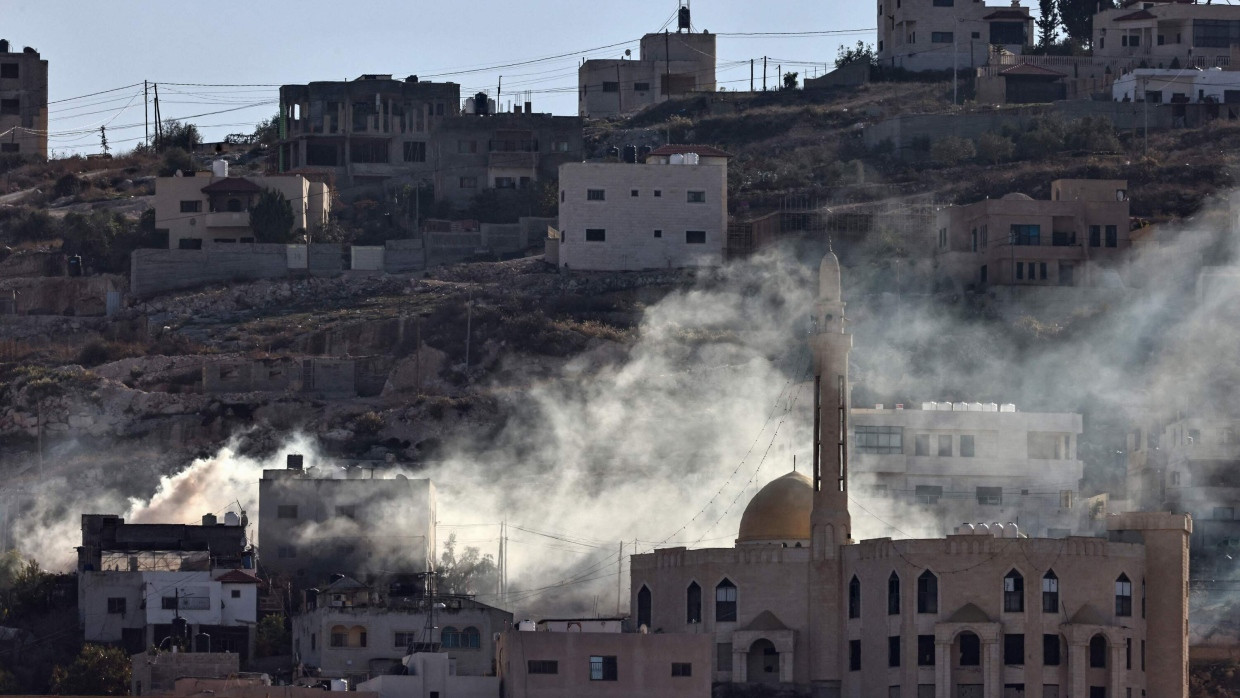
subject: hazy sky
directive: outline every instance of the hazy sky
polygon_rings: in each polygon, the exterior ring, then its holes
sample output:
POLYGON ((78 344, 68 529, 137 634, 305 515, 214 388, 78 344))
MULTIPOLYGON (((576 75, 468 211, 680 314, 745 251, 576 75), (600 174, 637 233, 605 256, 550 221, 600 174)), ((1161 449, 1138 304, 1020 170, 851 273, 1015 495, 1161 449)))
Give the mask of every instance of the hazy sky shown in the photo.
MULTIPOLYGON (((0 38, 8 38, 16 50, 32 45, 49 61, 50 149, 57 153, 99 151, 99 126, 106 123, 109 143, 115 149, 129 149, 144 137, 142 81, 159 82, 163 117, 190 118, 209 140, 252 129, 254 123, 275 114, 278 84, 352 79, 366 72, 461 83, 462 97, 486 88, 494 95, 498 76, 504 75, 504 94, 529 89, 536 110, 576 114, 576 68, 582 58, 619 58, 627 47, 637 56, 640 35, 674 25, 675 0, 566 0, 425 2, 421 0, 362 0, 354 2, 203 2, 122 0, 104 3, 79 0, 0 0, 0 38), (510 64, 564 55, 556 59, 516 66, 510 64)), ((761 57, 771 56, 768 82, 774 86, 776 65, 811 76, 833 62, 839 44, 875 40, 875 10, 871 0, 692 0, 693 26, 713 33, 840 32, 805 36, 720 36, 718 42, 719 84, 729 89, 748 88, 750 58, 758 59, 757 81, 761 81, 761 57)))

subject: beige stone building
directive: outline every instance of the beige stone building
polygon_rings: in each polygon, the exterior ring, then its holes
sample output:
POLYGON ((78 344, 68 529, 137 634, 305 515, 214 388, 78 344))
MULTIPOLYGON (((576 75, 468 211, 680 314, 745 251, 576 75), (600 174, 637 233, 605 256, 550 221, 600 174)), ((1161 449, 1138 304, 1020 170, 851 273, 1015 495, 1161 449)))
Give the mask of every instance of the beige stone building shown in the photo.
POLYGON ((1022 193, 1010 193, 999 199, 989 199, 970 204, 943 208, 936 214, 937 243, 934 254, 935 282, 960 288, 981 288, 994 285, 1017 286, 1093 286, 1118 285, 1123 255, 1131 245, 1129 207, 1126 180, 1063 180, 1052 181, 1050 201, 1036 200, 1022 193))
POLYGON ((20 52, 10 50, 10 43, 6 40, 0 40, 0 154, 19 154, 42 158, 47 157, 48 107, 48 64, 34 48, 26 47, 20 52))
POLYGON ((1231 68, 1232 46, 1240 43, 1240 6, 1226 4, 1190 3, 1160 0, 1125 0, 1118 8, 1104 10, 1095 15, 1093 22, 1092 49, 1095 60, 1105 62, 1117 76, 1138 68, 1231 68))
POLYGON ((299 175, 274 175, 250 177, 217 176, 191 172, 157 179, 155 198, 155 229, 167 231, 170 249, 200 249, 205 241, 217 243, 255 242, 254 234, 249 225, 249 211, 265 190, 272 189, 282 193, 290 203, 294 218, 293 231, 301 230, 311 241, 327 222, 330 213, 331 195, 327 185, 299 175))
POLYGON ((1014 404, 933 402, 920 404, 920 409, 892 408, 852 409, 852 480, 855 500, 881 517, 904 511, 910 519, 936 523, 930 535, 948 535, 963 521, 1015 523, 1027 536, 1062 537, 1081 531, 1083 509, 1078 494, 1084 466, 1075 453, 1082 428, 1082 415, 1067 413, 1033 413, 1017 411, 1014 404))
POLYGON ((657 148, 640 164, 607 162, 573 163, 560 166, 560 210, 558 238, 551 243, 557 250, 559 267, 576 270, 631 270, 722 265, 727 232, 727 153, 708 146, 680 145, 657 148))
POLYGON ((632 605, 636 622, 658 635, 714 641, 712 677, 715 681, 794 685, 816 696, 952 698, 996 698, 1023 695, 1089 697, 1140 695, 1187 698, 1188 539, 1192 529, 1189 516, 1164 513, 1119 514, 1107 518, 1108 537, 1029 538, 1010 526, 965 526, 946 538, 855 541, 852 536, 848 357, 852 342, 845 329, 837 260, 829 254, 821 265, 815 332, 810 338, 815 378, 814 462, 810 475, 791 472, 758 491, 744 512, 735 547, 707 549, 666 548, 631 558, 632 605))
POLYGON ((716 88, 716 36, 707 32, 691 33, 686 26, 683 31, 646 34, 641 38, 639 59, 587 59, 578 70, 579 116, 586 118, 603 118, 636 112, 672 97, 687 95, 696 92, 713 92, 716 88))
POLYGON ((881 65, 918 72, 959 69, 970 69, 985 65, 992 46, 1017 54, 1033 44, 1033 23, 1029 9, 1016 0, 1009 3, 992 5, 975 0, 877 0, 878 30, 877 57, 881 65))

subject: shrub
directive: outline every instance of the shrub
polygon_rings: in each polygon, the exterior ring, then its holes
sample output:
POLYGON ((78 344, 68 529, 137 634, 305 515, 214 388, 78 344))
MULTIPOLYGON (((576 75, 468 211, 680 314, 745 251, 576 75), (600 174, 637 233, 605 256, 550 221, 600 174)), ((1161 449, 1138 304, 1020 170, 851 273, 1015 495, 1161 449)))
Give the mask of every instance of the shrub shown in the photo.
POLYGON ((356 416, 352 422, 352 429, 356 435, 374 435, 379 433, 385 426, 385 421, 382 415, 374 411, 369 411, 356 416))
POLYGON ((948 136, 933 143, 930 150, 931 159, 942 166, 954 166, 964 161, 973 159, 976 155, 976 148, 971 140, 954 136, 948 136))
POLYGON ((1015 144, 1011 139, 993 132, 987 132, 978 139, 977 148, 978 159, 985 163, 992 164, 997 164, 1011 160, 1015 149, 1015 144))

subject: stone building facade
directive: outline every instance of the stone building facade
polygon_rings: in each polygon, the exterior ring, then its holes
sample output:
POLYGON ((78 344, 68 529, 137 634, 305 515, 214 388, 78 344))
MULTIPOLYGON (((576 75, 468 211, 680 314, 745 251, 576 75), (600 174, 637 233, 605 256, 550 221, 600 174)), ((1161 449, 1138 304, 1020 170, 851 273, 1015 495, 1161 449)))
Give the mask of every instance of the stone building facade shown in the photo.
POLYGON ((578 70, 579 116, 587 118, 605 118, 636 112, 672 97, 688 95, 694 92, 713 92, 716 88, 716 35, 705 32, 696 34, 685 31, 646 34, 641 38, 639 59, 594 59, 584 61, 578 70))
POLYGON ((216 243, 252 243, 257 241, 249 223, 249 212, 265 189, 278 191, 289 201, 293 214, 293 231, 302 230, 307 239, 312 240, 328 221, 332 196, 326 184, 310 180, 300 175, 276 175, 249 177, 196 176, 192 172, 174 176, 156 178, 155 227, 168 233, 169 249, 201 249, 205 240, 216 243))
POLYGON ((1232 70, 1232 47, 1240 42, 1240 7, 1226 4, 1190 3, 1161 0, 1123 0, 1120 7, 1102 10, 1094 16, 1091 43, 1094 59, 1109 66, 1113 74, 1120 75, 1138 68, 1176 68, 1183 69, 1220 67, 1232 70))
POLYGON ((0 40, 0 155, 15 154, 46 159, 48 143, 48 61, 41 58, 39 52, 27 46, 20 52, 11 50, 8 40, 0 40))
POLYGON ((1118 285, 1119 277, 1108 275, 1120 272, 1124 253, 1131 247, 1129 205, 1126 180, 1056 180, 1051 183, 1051 200, 1036 200, 1019 192, 970 204, 942 208, 935 219, 938 239, 934 254, 936 282, 961 288, 980 288, 990 286, 1093 286, 1118 285))
POLYGON ((1034 44, 1033 21, 1028 8, 1022 6, 1018 0, 1006 4, 992 5, 975 0, 877 0, 878 32, 877 57, 880 65, 918 72, 973 68, 985 65, 992 46, 1017 54, 1034 44))

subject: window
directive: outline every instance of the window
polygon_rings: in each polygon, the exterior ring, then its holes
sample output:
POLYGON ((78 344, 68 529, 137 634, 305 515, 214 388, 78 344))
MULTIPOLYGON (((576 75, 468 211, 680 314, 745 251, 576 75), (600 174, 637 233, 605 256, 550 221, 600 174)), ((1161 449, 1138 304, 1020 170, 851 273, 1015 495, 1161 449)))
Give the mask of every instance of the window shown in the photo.
POLYGON ((1013 569, 1005 576, 1003 590, 1004 590, 1003 599, 1004 612, 1024 612, 1023 583, 1023 576, 1017 571, 1013 569))
POLYGON ((1065 232, 1052 232, 1052 246, 1070 246, 1075 244, 1075 233, 1065 232))
MULTIPOLYGON (((1039 264, 1039 276, 1040 280, 1047 280, 1047 265, 1044 261, 1039 264)), ((1033 275, 1032 272, 1032 263, 1031 266, 1031 279, 1033 275)))
POLYGON ((1016 280, 1024 280, 1024 266, 1025 266, 1023 262, 1016 262, 1016 280))
POLYGON ((406 649, 411 647, 417 640, 417 633, 410 631, 396 631, 394 635, 393 647, 399 649, 406 649))
POLYGON ((1128 671, 1132 669, 1132 638, 1125 638, 1125 667, 1128 671))
POLYGON ((1002 487, 976 487, 976 497, 978 505, 1002 505, 1002 487))
POLYGON ((477 152, 477 140, 458 140, 458 153, 467 153, 471 154, 477 152))
POLYGON ((298 518, 298 505, 277 505, 277 518, 282 519, 294 519, 298 518))
POLYGON ((915 455, 920 456, 928 456, 930 451, 929 446, 929 434, 919 434, 915 436, 915 455))
POLYGON ((126 613, 127 600, 123 597, 109 597, 107 600, 107 614, 120 614, 122 615, 126 613))
POLYGON ((590 656, 590 681, 616 681, 618 672, 617 669, 617 658, 614 656, 590 656))
POLYGON ((552 144, 552 152, 569 152, 569 145, 570 145, 568 141, 557 141, 552 144))
POLYGON ((1115 616, 1132 616, 1132 584, 1125 574, 1121 574, 1115 583, 1115 616))
POLYGON ((716 665, 719 672, 728 672, 732 671, 733 666, 732 643, 717 643, 716 648, 716 665))
POLYGON ((848 585, 848 618, 855 619, 860 617, 861 592, 859 580, 854 575, 848 585))
POLYGON ((692 663, 672 663, 671 668, 671 673, 672 677, 692 677, 692 663))
POLYGON ((243 212, 243 205, 240 199, 234 198, 227 199, 226 208, 228 212, 243 212))
POLYGON ((706 244, 706 231, 694 231, 686 231, 686 244, 706 244))
POLYGON ((356 519, 356 505, 339 505, 335 507, 335 516, 344 518, 356 519))
POLYGON ((610 92, 615 93, 619 92, 619 82, 605 81, 602 86, 604 92, 610 92))
POLYGON ((898 454, 903 452, 902 439, 903 427, 877 426, 855 426, 854 431, 854 448, 857 453, 890 454, 898 454))
POLYGON ((915 486, 915 499, 916 503, 930 505, 937 505, 942 495, 942 486, 920 485, 915 486))
POLYGON ((553 675, 558 674, 558 661, 554 660, 527 660, 527 670, 529 674, 544 674, 553 675))
POLYGON ((1004 664, 1011 665, 1024 665, 1024 658, 1025 636, 1022 634, 1004 634, 1004 664))
POLYGON ((696 623, 701 623, 702 619, 702 597, 701 588, 695 581, 688 586, 686 597, 687 608, 686 613, 686 622, 691 624, 696 623))
POLYGON ((706 198, 705 191, 687 191, 687 203, 706 203, 706 198))
POLYGON ((972 435, 960 435, 960 451, 959 455, 962 457, 975 457, 975 437, 972 435))
POLYGON ((587 201, 601 201, 605 200, 605 190, 601 189, 587 189, 587 201))
POLYGON ((980 639, 976 634, 969 632, 964 632, 959 637, 959 645, 960 649, 959 662, 960 666, 980 666, 980 639))
POLYGON ((893 571, 889 577, 888 584, 888 615, 898 615, 900 612, 900 580, 898 575, 893 571))
POLYGON ((587 242, 604 242, 606 238, 605 229, 586 229, 585 234, 585 238, 587 242))
POLYGON ((1044 575, 1042 582, 1042 611, 1045 613, 1058 613, 1059 609, 1059 600, 1058 579, 1052 569, 1044 575))
POLYGON ((978 252, 978 233, 977 228, 973 228, 971 232, 971 252, 978 252))
POLYGON ((653 237, 656 238, 662 238, 662 230, 654 230, 653 233, 653 237))
POLYGON ((1105 246, 1109 248, 1117 248, 1117 226, 1113 225, 1107 225, 1105 228, 1105 246))
POLYGON ((1007 22, 997 21, 990 21, 989 26, 990 32, 989 43, 1004 45, 1024 45, 1026 41, 1026 28, 1024 22, 1016 21, 1007 22))
POLYGON ((241 590, 237 589, 233 589, 230 594, 231 598, 237 599, 241 598, 241 590))
POLYGON ((0 114, 13 115, 20 114, 20 100, 16 98, 11 99, 0 99, 0 114))
POLYGON ((441 645, 445 648, 458 648, 462 646, 462 632, 452 626, 445 626, 441 632, 441 645))
POLYGON ((951 435, 940 435, 938 438, 938 456, 943 457, 949 457, 953 455, 953 440, 951 435))
POLYGON ((194 200, 190 201, 180 201, 180 213, 200 213, 202 210, 202 201, 198 200, 194 200))
POLYGON ((343 626, 334 626, 331 631, 330 636, 330 647, 346 647, 348 639, 348 630, 343 626))
POLYGON ((1040 225, 1033 225, 1011 224, 1011 232, 1012 244, 1019 246, 1036 246, 1040 245, 1040 225))
POLYGON ((459 178, 458 188, 463 189, 473 189, 477 188, 477 178, 472 176, 463 176, 459 178))
POLYGON ((651 626, 651 592, 644 584, 639 591, 637 597, 637 622, 639 627, 644 626, 648 628, 651 626))
POLYGON ((933 6, 938 7, 954 7, 954 0, 933 0, 933 6))
POLYGON ((888 641, 888 663, 889 667, 899 667, 901 664, 901 638, 898 636, 889 636, 888 641))
POLYGON ((635 197, 633 198, 639 197, 639 190, 635 189, 631 190, 631 197, 635 197))
POLYGON ((932 43, 952 43, 954 39, 954 32, 931 32, 931 39, 932 43))
POLYGON ((6 63, 4 64, 0 64, 0 79, 15 79, 19 78, 19 64, 15 63, 6 63))
POLYGON ((639 92, 646 92, 650 91, 650 82, 634 82, 634 91, 639 92))
POLYGON ((1207 48, 1228 48, 1234 44, 1240 43, 1240 21, 1234 20, 1220 20, 1194 19, 1193 24, 1193 46, 1207 48))
POLYGON ((988 270, 987 265, 982 265, 980 268, 980 282, 985 285, 988 281, 988 270))
POLYGON ((860 640, 849 640, 849 671, 859 671, 861 668, 861 644, 860 640))
POLYGON ((653 192, 653 196, 657 198, 661 198, 662 194, 661 190, 654 190, 653 192))
POLYGON ((716 586, 715 622, 735 622, 737 617, 737 588, 731 581, 726 578, 716 586))
POLYGON ((496 176, 494 183, 494 187, 497 189, 513 189, 517 188, 517 182, 515 178, 510 177, 496 176))
POLYGON ((7 143, 0 143, 0 152, 13 153, 20 151, 20 144, 11 142, 7 143))
POLYGON ((918 666, 934 666, 936 659, 934 636, 929 634, 917 635, 917 662, 918 666))
POLYGON ((925 613, 934 614, 938 612, 938 600, 937 577, 931 572, 927 570, 919 576, 917 586, 917 613, 925 613))
POLYGON ((1216 520, 1230 520, 1234 518, 1234 507, 1213 507, 1212 518, 1216 520))
POLYGON ((481 647, 481 635, 478 628, 471 626, 464 629, 461 634, 461 648, 478 649, 481 647))
POLYGON ((289 559, 297 557, 296 547, 289 545, 280 545, 277 549, 277 557, 280 559, 289 559))
POLYGON ((1100 634, 1095 636, 1090 640, 1089 647, 1089 666, 1092 668, 1106 668, 1107 664, 1107 643, 1105 638, 1100 634))
POLYGON ((435 108, 435 116, 444 116, 445 112, 445 108, 444 103, 440 102, 441 103, 436 103, 435 108))
POLYGON ((405 162, 426 162, 426 142, 403 142, 403 158, 405 162))
POLYGON ((1060 652, 1061 646, 1059 634, 1043 634, 1043 664, 1047 666, 1056 666, 1060 665, 1060 652))

